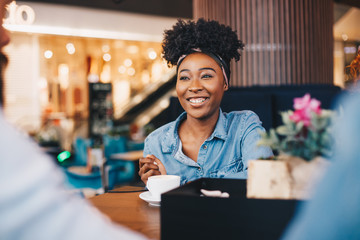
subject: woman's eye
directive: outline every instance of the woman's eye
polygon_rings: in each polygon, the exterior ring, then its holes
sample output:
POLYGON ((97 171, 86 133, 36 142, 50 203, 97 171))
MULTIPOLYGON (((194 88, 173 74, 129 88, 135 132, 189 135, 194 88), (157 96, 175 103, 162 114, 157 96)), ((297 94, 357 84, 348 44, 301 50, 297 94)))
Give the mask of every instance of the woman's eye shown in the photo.
POLYGON ((187 80, 190 79, 186 76, 180 76, 179 80, 187 80))
POLYGON ((208 74, 205 74, 201 77, 207 79, 208 78, 212 78, 212 75, 208 74))

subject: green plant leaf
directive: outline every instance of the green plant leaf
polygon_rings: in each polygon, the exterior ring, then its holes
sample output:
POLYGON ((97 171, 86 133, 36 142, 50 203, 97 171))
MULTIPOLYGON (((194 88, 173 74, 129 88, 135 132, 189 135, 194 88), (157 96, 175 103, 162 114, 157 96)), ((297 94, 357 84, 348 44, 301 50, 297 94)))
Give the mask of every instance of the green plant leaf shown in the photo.
POLYGON ((276 133, 280 134, 278 135, 289 136, 293 136, 297 134, 296 130, 292 129, 291 125, 290 127, 288 126, 283 125, 276 128, 276 133))
POLYGON ((304 126, 304 122, 301 121, 301 122, 296 123, 296 127, 295 128, 296 134, 297 134, 302 130, 304 126))

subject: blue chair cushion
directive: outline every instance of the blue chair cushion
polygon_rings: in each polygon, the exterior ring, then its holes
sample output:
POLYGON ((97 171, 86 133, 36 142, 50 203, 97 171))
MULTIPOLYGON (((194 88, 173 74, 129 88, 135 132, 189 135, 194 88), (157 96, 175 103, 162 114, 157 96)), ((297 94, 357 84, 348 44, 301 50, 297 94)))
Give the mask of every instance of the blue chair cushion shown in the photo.
POLYGON ((103 137, 104 151, 104 155, 106 159, 109 159, 111 155, 111 154, 118 153, 126 152, 127 150, 127 145, 126 147, 127 139, 128 138, 121 136, 115 137, 107 135, 104 135, 103 137))
POLYGON ((80 174, 69 170, 69 168, 63 168, 63 170, 66 176, 66 183, 72 187, 75 188, 89 188, 98 189, 102 187, 102 181, 101 174, 99 169, 97 169, 90 173, 86 174, 80 174))

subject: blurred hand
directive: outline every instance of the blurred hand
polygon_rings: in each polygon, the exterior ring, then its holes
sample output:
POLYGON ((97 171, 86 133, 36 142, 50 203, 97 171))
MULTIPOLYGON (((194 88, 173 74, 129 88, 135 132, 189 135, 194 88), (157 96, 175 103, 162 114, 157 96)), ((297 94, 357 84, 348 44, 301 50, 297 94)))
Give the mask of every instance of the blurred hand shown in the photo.
POLYGON ((148 177, 156 175, 167 175, 166 170, 164 166, 160 160, 153 155, 148 155, 144 158, 140 158, 139 161, 139 174, 141 178, 141 179, 146 185, 148 178, 148 177))

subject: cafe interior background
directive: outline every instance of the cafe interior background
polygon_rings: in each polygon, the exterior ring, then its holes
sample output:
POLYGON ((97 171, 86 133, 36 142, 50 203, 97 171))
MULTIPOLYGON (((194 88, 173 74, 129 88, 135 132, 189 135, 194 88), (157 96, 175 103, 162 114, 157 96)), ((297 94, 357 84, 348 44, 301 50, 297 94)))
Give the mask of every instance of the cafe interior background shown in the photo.
MULTIPOLYGON (((148 133, 166 122, 166 111, 171 96, 175 96, 175 72, 161 58, 161 43, 163 31, 171 27, 178 18, 191 19, 193 8, 192 1, 153 1, 154 4, 122 0, 124 1, 93 1, 85 3, 78 1, 21 1, 13 2, 8 9, 5 26, 11 33, 12 42, 4 49, 11 61, 6 72, 4 112, 8 120, 35 139, 42 146, 57 146, 56 156, 63 151, 68 151, 74 154, 74 143, 76 139, 107 135, 123 135, 133 143, 140 143, 139 147, 148 133)), ((333 54, 333 84, 345 88, 347 79, 344 69, 353 60, 360 45, 360 4, 356 1, 345 1, 334 1, 333 30, 334 41, 333 54)), ((93 143, 93 147, 97 144, 102 145, 101 141, 93 143)))

